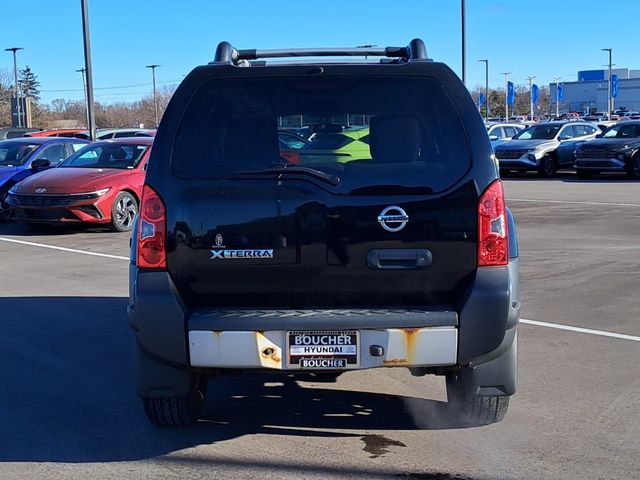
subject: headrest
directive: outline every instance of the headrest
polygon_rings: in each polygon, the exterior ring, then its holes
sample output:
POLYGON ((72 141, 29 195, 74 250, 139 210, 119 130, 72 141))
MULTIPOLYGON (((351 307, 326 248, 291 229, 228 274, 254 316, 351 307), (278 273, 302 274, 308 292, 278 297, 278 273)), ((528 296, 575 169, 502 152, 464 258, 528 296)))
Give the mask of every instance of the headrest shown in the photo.
POLYGON ((370 136, 369 141, 371 156, 374 161, 388 163, 417 161, 421 143, 421 133, 419 121, 414 117, 385 115, 385 116, 373 116, 370 121, 370 136))
POLYGON ((127 155, 123 148, 117 148, 111 153, 111 157, 115 160, 125 160, 127 157, 127 155))
POLYGON ((231 119, 226 125, 225 134, 223 141, 224 161, 233 163, 242 166, 252 167, 266 166, 277 161, 279 157, 279 145, 277 125, 276 119, 271 117, 240 117, 231 119))

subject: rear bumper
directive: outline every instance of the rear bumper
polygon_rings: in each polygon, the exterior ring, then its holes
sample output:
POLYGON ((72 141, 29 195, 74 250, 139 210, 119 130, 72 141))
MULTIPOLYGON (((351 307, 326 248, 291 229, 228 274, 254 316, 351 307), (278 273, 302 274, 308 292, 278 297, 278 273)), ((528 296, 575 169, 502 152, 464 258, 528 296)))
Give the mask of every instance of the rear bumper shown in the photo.
MULTIPOLYGON (((357 366, 349 366, 345 369, 360 369, 403 366, 407 367, 452 365, 456 364, 457 338, 457 328, 451 327, 432 327, 413 329, 369 329, 360 331, 360 342, 361 350, 357 366), (375 346, 382 355, 373 355, 370 346, 375 346)), ((233 368, 252 369, 259 368, 283 370, 300 370, 299 365, 289 364, 288 360, 285 331, 215 331, 189 330, 189 359, 192 367, 213 368, 233 368)), ((332 368, 329 364, 318 364, 322 368, 332 368)))
POLYGON ((506 333, 517 325, 520 310, 518 286, 518 260, 512 258, 508 266, 479 268, 460 308, 385 310, 304 310, 300 311, 264 310, 204 310, 188 311, 167 272, 139 270, 131 263, 129 318, 140 349, 160 361, 178 368, 202 367, 213 368, 233 368, 262 367, 288 369, 285 359, 279 354, 280 362, 265 362, 260 346, 269 344, 275 352, 283 352, 285 332, 289 330, 358 330, 361 334, 362 368, 381 366, 417 366, 478 364, 498 357, 508 346, 504 342, 506 333), (365 358, 372 344, 384 347, 385 355, 374 359, 365 358))

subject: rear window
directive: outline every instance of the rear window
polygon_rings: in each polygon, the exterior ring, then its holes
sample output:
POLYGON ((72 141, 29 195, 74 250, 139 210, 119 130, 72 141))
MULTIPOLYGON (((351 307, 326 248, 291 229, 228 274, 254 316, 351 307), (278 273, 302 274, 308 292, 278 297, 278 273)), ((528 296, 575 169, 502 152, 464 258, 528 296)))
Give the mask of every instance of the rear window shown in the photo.
POLYGON ((336 176, 340 181, 336 188, 351 191, 362 187, 379 186, 424 187, 436 191, 448 188, 465 174, 470 165, 469 151, 462 123, 448 94, 438 82, 423 78, 363 77, 285 78, 212 80, 199 89, 188 106, 176 136, 171 159, 172 172, 179 178, 192 179, 236 178, 284 165, 295 164, 336 176), (313 132, 300 154, 281 156, 278 128, 313 132))
POLYGON ((17 166, 24 165, 33 151, 38 148, 39 144, 29 144, 21 142, 10 142, 4 141, 0 143, 0 166, 17 166))

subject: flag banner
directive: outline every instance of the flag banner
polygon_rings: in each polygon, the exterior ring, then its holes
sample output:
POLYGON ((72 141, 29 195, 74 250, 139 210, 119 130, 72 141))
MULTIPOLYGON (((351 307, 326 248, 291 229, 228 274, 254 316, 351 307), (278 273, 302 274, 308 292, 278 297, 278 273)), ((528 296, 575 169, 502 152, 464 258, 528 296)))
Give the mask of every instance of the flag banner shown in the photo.
POLYGON ((508 82, 507 87, 507 102, 510 106, 515 104, 515 91, 513 82, 508 82))
POLYGON ((615 99, 618 95, 619 87, 618 76, 616 75, 611 75, 611 96, 615 99))

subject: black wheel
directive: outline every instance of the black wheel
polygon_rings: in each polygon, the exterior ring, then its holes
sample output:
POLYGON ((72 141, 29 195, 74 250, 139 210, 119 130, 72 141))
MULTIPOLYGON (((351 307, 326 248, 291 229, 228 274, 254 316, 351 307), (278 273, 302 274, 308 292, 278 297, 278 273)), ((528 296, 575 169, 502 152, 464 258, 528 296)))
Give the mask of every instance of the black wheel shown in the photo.
POLYGON ((194 377, 194 382, 192 390, 187 397, 181 398, 142 398, 145 413, 149 421, 155 425, 165 427, 178 427, 191 425, 197 421, 201 416, 206 402, 207 390, 207 379, 203 376, 194 377))
POLYGON ((449 412, 453 418, 460 420, 464 426, 475 427, 497 423, 503 420, 507 412, 509 404, 509 396, 487 396, 472 394, 456 374, 451 374, 446 376, 446 383, 449 412))
POLYGON ((3 191, 5 192, 0 192, 0 223, 4 223, 10 220, 10 208, 5 202, 6 198, 8 194, 7 191, 3 191))
POLYGON ((549 155, 545 155, 541 160, 538 170, 538 175, 545 177, 550 177, 554 176, 557 170, 557 164, 555 160, 549 155))
POLYGON ((590 179, 594 176, 595 172, 594 171, 577 169, 576 173, 578 178, 585 179, 590 179))
POLYGON ((627 166, 627 173, 629 177, 636 179, 640 178, 640 155, 635 155, 629 162, 627 166))
POLYGON ((138 205, 134 196, 128 192, 124 191, 117 194, 112 207, 111 218, 111 228, 116 231, 123 232, 131 230, 135 217, 138 212, 138 205))

